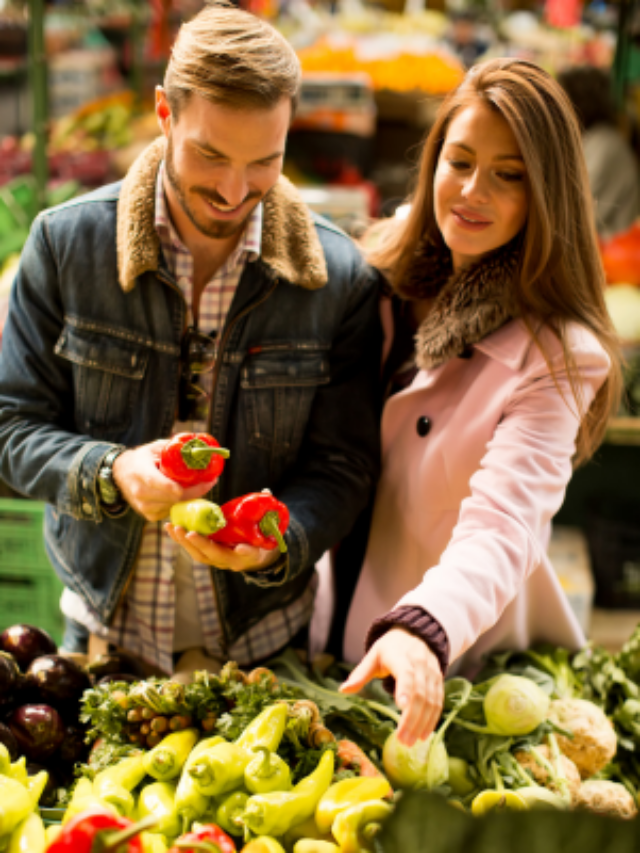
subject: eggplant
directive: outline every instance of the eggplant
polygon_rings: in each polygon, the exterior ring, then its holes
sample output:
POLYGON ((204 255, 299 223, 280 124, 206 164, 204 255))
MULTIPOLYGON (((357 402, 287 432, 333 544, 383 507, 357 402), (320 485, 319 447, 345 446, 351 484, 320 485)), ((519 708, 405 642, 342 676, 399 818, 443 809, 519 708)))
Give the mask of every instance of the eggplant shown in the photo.
POLYGON ((22 687, 22 674, 18 665, 15 659, 11 654, 4 652, 0 652, 0 712, 3 712, 16 704, 22 687))
POLYGON ((64 738, 64 725, 61 717, 55 708, 45 704, 31 704, 21 706, 13 711, 8 720, 8 725, 16 739, 20 750, 30 761, 41 762, 58 750, 64 738))
POLYGON ((17 760, 20 755, 20 751, 18 743, 13 733, 9 727, 3 723, 0 722, 0 743, 4 745, 7 749, 12 762, 17 760))
POLYGON ((97 681, 97 685, 101 685, 109 683, 118 682, 134 683, 140 680, 140 676, 119 672, 118 673, 108 674, 102 677, 97 681))
POLYGON ((12 654, 23 672, 27 669, 33 660, 43 655, 55 654, 58 650, 55 642, 47 632, 34 626, 23 624, 16 624, 5 629, 0 635, 0 650, 12 654))
POLYGON ((89 752, 89 748, 85 741, 86 730, 79 725, 70 724, 65 727, 64 738, 57 755, 63 763, 72 765, 80 762, 85 763, 89 752))
POLYGON ((72 660, 61 655, 50 654, 36 658, 30 665, 24 677, 31 700, 41 702, 52 705, 67 717, 71 716, 77 720, 80 700, 84 691, 91 686, 89 677, 82 667, 72 660))
POLYGON ((96 658, 89 664, 85 668, 89 675, 97 681, 106 676, 123 673, 137 676, 140 681, 141 674, 137 666, 130 656, 122 653, 111 653, 106 655, 101 655, 96 658))

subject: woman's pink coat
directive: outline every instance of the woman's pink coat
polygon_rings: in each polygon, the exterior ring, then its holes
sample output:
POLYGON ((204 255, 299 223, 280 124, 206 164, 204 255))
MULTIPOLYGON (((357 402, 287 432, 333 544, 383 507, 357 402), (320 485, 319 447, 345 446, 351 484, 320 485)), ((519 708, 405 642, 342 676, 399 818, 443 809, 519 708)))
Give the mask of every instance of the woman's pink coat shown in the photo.
MULTIPOLYGON (((520 649, 540 640, 576 649, 586 640, 546 556, 551 520, 562 503, 570 476, 579 420, 558 340, 544 327, 538 333, 552 355, 559 388, 554 383, 545 359, 521 320, 513 320, 475 345, 471 359, 454 358, 431 370, 421 370, 410 387, 387 400, 382 421, 383 465, 366 557, 348 619, 345 642, 345 659, 355 662, 363 656, 366 633, 372 621, 398 605, 422 606, 439 621, 447 634, 454 670, 474 668, 486 652, 507 648, 520 649), (418 419, 427 417, 432 429, 422 438, 416 430, 418 419)), ((609 359, 593 335, 575 324, 568 329, 568 339, 579 373, 584 405, 588 406, 609 372, 609 359)), ((388 303, 383 303, 383 321, 390 346, 391 316, 388 303)))

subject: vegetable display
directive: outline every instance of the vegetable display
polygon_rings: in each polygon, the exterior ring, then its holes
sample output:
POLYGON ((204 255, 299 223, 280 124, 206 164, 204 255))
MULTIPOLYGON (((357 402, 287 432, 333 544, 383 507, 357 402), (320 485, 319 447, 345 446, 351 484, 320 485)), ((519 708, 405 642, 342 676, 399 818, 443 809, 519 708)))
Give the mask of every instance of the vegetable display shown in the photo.
POLYGON ((172 437, 165 445, 160 456, 159 469, 162 474, 186 488, 215 480, 222 472, 226 460, 231 455, 227 449, 221 447, 215 438, 205 433, 181 433, 172 437))
MULTIPOLYGON (((185 850, 244 851, 248 853, 388 853, 394 850, 395 813, 415 796, 431 810, 429 791, 444 805, 437 820, 462 832, 479 822, 553 814, 569 820, 579 811, 626 820, 636 817, 640 771, 640 626, 617 656, 592 646, 575 655, 549 646, 493 655, 473 682, 459 676, 446 680, 443 713, 433 734, 409 748, 397 741, 398 708, 376 681, 355 697, 337 691, 348 668, 328 659, 308 666, 290 649, 248 674, 231 661, 217 674, 199 671, 187 685, 165 679, 96 681, 96 672, 81 671, 94 684, 82 694, 80 720, 63 719, 65 704, 60 705, 58 734, 44 739, 43 761, 60 755, 59 730, 85 733, 93 749, 75 764, 76 778, 69 791, 55 789, 64 812, 61 828, 46 832, 38 811, 50 772, 26 764, 34 749, 15 722, 36 715, 37 704, 17 704, 3 693, 4 718, 13 743, 0 740, 0 850, 4 853, 112 849, 149 853, 185 850)), ((64 672, 50 651, 25 665, 46 672, 51 663, 64 672)), ((438 833, 428 832, 427 844, 407 849, 455 851, 455 842, 438 849, 438 833)), ((102 661, 93 665, 98 673, 122 663, 102 661)), ((27 685, 26 673, 18 668, 19 696, 27 685)), ((50 705, 44 716, 47 733, 50 727, 50 705)), ((7 652, 10 671, 18 664, 7 652)))

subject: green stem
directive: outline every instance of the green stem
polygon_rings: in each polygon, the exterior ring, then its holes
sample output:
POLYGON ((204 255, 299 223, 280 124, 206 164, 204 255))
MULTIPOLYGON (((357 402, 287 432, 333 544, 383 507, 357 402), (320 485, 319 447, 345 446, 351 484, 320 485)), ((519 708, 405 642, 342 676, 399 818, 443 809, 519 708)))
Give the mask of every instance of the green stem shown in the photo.
POLYGON ((255 749, 253 751, 262 753, 263 760, 261 765, 255 775, 259 778, 270 778, 273 774, 271 758, 271 753, 268 748, 262 746, 255 749))
POLYGON ((230 457, 230 452, 225 448, 208 445, 199 439, 192 439, 183 445, 180 452, 183 461, 187 468, 194 470, 204 470, 208 466, 212 456, 216 455, 221 456, 226 459, 230 457))
POLYGON ((142 832, 157 824, 158 820, 157 816, 150 815, 138 822, 118 832, 107 831, 103 836, 106 842, 101 848, 102 853, 108 853, 108 851, 117 851, 118 847, 130 839, 138 835, 142 832))
POLYGON ((490 734, 494 734, 487 727, 483 727, 462 719, 457 718, 455 721, 457 725, 466 729, 477 733, 489 735, 490 734))
POLYGON ((275 510, 271 510, 265 514, 259 523, 259 529, 265 537, 272 536, 276 539, 280 551, 285 554, 287 547, 279 528, 280 514, 275 510))
POLYGON ((211 841, 199 840, 179 840, 174 842, 174 846, 179 848, 194 849, 206 851, 209 853, 222 853, 221 849, 218 844, 211 841))
POLYGON ((504 790, 504 784, 501 776, 499 772, 498 766, 496 762, 492 760, 492 769, 494 780, 496 790, 502 793, 504 790))
MULTIPOLYGON (((306 678, 300 671, 296 669, 284 658, 276 658, 272 663, 280 663, 293 675, 294 679, 290 684, 298 687, 302 684, 311 691, 316 691, 321 694, 331 697, 338 696, 344 700, 344 695, 320 686, 306 678)), ((398 724, 401 718, 399 714, 395 712, 391 709, 375 701, 358 697, 361 702, 382 715, 388 717, 398 724)), ((286 681, 286 679, 278 679, 281 681, 286 681)))

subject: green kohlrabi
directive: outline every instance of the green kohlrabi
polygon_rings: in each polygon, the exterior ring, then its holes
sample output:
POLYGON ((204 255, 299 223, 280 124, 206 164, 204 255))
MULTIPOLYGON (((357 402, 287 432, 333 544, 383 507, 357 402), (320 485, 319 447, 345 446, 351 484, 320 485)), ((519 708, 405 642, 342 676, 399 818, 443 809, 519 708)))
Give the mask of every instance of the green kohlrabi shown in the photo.
POLYGON ((471 694, 472 686, 466 679, 456 678, 448 681, 445 686, 445 706, 448 710, 442 715, 440 728, 423 741, 418 741, 411 747, 405 746, 397 739, 397 730, 391 734, 385 743, 383 751, 383 764, 385 771, 395 788, 425 788, 431 790, 445 785, 448 779, 449 771, 448 755, 444 742, 444 736, 448 727, 466 704, 471 694))
POLYGON ((492 733, 510 736, 527 735, 546 720, 551 699, 535 683, 526 678, 507 674, 499 677, 490 688, 484 699, 484 710, 488 728, 492 733))

